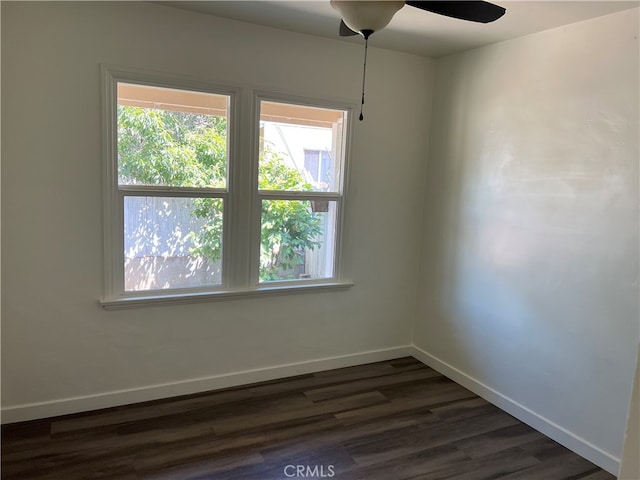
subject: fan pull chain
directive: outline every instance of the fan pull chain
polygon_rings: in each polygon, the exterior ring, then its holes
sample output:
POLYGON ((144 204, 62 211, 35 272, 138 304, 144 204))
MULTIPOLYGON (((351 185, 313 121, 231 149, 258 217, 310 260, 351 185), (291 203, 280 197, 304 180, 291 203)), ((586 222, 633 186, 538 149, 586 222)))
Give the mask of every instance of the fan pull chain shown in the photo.
POLYGON ((369 34, 364 35, 365 41, 364 63, 363 70, 362 90, 361 103, 361 108, 359 118, 360 121, 363 121, 364 118, 363 113, 363 107, 365 100, 365 90, 366 70, 367 60, 368 40, 369 34))

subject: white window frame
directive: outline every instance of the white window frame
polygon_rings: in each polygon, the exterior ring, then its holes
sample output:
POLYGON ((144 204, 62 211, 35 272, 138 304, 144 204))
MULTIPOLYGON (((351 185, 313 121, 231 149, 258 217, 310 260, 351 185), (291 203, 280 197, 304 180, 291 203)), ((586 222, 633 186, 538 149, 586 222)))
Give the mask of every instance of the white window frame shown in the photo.
POLYGON ((101 69, 103 88, 104 224, 104 296, 99 302, 107 310, 168 304, 191 303, 249 296, 308 292, 348 288, 352 285, 345 267, 343 238, 346 213, 345 202, 348 179, 348 161, 354 104, 322 99, 314 99, 242 86, 232 86, 199 81, 184 77, 154 73, 126 68, 103 65, 101 69), (211 189, 145 186, 118 186, 117 131, 117 83, 124 83, 187 90, 230 96, 228 147, 227 186, 223 189, 211 189), (123 204, 125 195, 204 197, 222 198, 224 203, 222 265, 222 284, 218 286, 124 292, 124 233, 123 204), (338 193, 314 192, 275 192, 258 190, 258 171, 260 104, 262 100, 297 105, 343 110, 348 113, 342 134, 341 184, 338 193), (259 283, 261 200, 274 198, 297 200, 323 199, 336 202, 337 214, 333 274, 331 278, 293 280, 259 283))

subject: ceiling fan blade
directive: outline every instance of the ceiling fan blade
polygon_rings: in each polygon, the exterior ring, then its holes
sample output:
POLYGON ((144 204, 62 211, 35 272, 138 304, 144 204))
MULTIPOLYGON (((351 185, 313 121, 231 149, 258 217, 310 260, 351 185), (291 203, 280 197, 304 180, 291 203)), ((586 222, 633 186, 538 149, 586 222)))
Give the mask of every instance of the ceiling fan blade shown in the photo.
POLYGON ((339 29, 339 34, 341 37, 345 37, 358 35, 358 32, 355 32, 352 30, 341 20, 340 26, 339 29))
POLYGON ((506 11, 503 7, 498 6, 485 1, 470 1, 457 0, 453 1, 405 1, 407 5, 435 13, 459 19, 482 23, 489 23, 494 21, 503 16, 506 11))

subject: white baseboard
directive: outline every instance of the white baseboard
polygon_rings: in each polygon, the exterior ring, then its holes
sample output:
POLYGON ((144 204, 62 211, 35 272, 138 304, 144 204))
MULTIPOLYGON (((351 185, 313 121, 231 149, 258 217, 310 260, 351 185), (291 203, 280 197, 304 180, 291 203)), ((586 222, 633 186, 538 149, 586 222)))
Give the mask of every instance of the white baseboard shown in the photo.
POLYGON ((620 463, 620 459, 604 451, 573 433, 488 386, 449 364, 414 345, 412 356, 418 360, 466 388, 562 445, 614 475, 617 475, 620 463))
POLYGON ((184 381, 77 397, 6 407, 1 409, 1 423, 12 423, 100 409, 208 391, 322 371, 388 360, 413 355, 412 346, 400 346, 392 348, 364 352, 276 366, 188 380, 184 381))

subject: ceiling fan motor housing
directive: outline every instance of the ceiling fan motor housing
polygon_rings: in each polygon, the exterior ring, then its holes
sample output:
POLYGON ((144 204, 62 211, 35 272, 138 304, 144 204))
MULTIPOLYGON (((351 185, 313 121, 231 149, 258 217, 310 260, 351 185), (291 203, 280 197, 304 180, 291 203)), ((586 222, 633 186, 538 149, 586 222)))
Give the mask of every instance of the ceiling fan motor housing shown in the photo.
POLYGON ((395 13, 404 6, 405 2, 396 0, 388 1, 350 0, 331 0, 330 2, 333 8, 339 12, 343 21, 349 28, 355 32, 361 33, 365 31, 375 32, 385 27, 390 21, 395 13))

